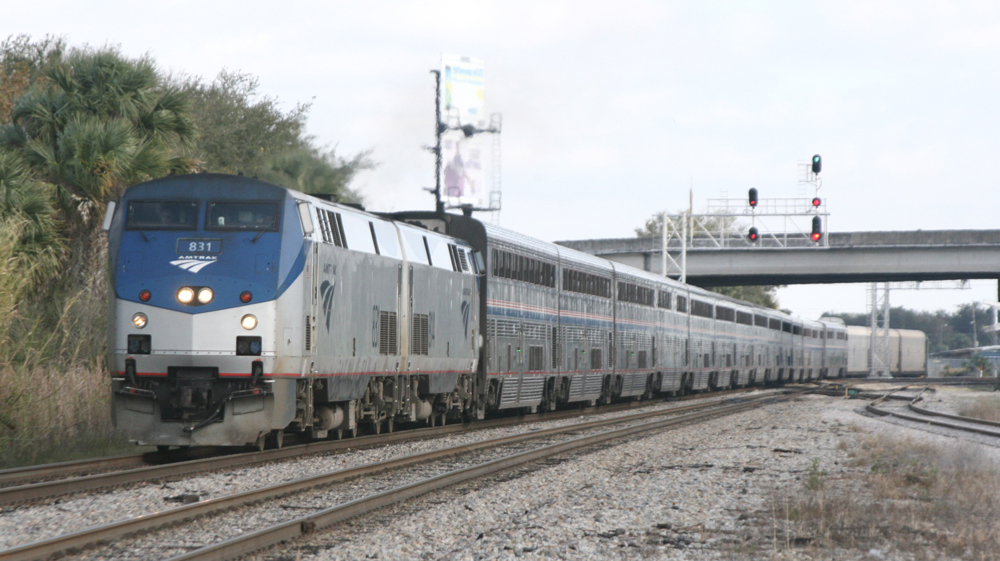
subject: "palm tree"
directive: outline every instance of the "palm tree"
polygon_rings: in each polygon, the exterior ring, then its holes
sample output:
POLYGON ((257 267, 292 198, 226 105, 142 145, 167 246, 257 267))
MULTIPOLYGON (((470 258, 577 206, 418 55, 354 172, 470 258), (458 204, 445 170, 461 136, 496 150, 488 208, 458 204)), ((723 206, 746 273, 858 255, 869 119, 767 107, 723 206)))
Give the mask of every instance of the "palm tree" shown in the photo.
POLYGON ((42 79, 15 101, 11 114, 11 123, 0 126, 0 148, 19 153, 37 177, 54 188, 55 201, 69 222, 86 225, 107 200, 115 198, 129 185, 171 173, 183 173, 193 169, 196 162, 185 156, 197 138, 184 95, 179 89, 165 85, 150 58, 128 59, 113 48, 97 50, 75 50, 48 66, 42 79))

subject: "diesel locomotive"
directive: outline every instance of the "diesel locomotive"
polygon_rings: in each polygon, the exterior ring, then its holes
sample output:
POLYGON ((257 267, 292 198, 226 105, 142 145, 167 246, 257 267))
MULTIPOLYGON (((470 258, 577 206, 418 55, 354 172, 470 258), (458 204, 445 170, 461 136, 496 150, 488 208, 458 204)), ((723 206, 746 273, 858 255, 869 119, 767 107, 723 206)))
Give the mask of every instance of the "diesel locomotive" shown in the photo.
POLYGON ((571 404, 590 405, 622 399, 843 376, 847 367, 847 330, 841 322, 803 320, 513 232, 466 216, 428 212, 378 214, 242 176, 197 174, 166 177, 131 187, 108 210, 104 225, 108 234, 110 279, 108 363, 112 380, 112 412, 116 426, 136 443, 160 446, 281 446, 286 432, 316 439, 392 429, 398 423, 480 419, 493 411, 518 408, 549 410, 571 404))

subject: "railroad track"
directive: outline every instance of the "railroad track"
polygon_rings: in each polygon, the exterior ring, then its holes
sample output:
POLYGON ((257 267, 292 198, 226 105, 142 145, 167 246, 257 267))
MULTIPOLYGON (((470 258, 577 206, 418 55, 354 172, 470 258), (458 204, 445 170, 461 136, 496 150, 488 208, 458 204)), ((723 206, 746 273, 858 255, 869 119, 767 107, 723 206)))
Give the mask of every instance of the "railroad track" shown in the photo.
MULTIPOLYGON (((570 409, 534 415, 503 417, 467 424, 455 424, 429 428, 412 429, 334 441, 320 441, 272 450, 236 453, 192 459, 183 459, 171 462, 169 456, 158 453, 62 463, 0 471, 0 506, 38 501, 64 495, 138 483, 168 479, 221 469, 242 467, 304 456, 413 440, 424 439, 477 430, 506 427, 518 424, 549 421, 584 416, 612 413, 660 404, 662 400, 620 403, 598 408, 570 409), (6 481, 33 481, 14 485, 2 486, 6 481), (82 476, 55 478, 80 473, 89 473, 82 476), (142 465, 152 460, 154 465, 142 465)), ((741 388, 710 395, 722 399, 761 388, 741 388)), ((704 394, 681 397, 680 400, 705 399, 704 394)))
MULTIPOLYGON (((284 521, 255 530, 244 527, 252 517, 243 512, 228 514, 237 517, 240 523, 220 521, 222 528, 238 528, 245 533, 181 555, 174 559, 229 559, 293 538, 382 507, 462 482, 556 455, 650 431, 701 421, 750 409, 798 395, 803 389, 784 396, 772 394, 766 396, 640 412, 615 418, 585 421, 565 426, 528 432, 454 446, 325 473, 136 517, 0 551, 0 561, 18 561, 38 559, 170 525, 171 539, 178 533, 176 523, 211 516, 227 517, 226 511, 242 507, 275 509, 274 500, 296 494, 298 502, 321 501, 327 492, 338 496, 351 496, 344 490, 329 490, 339 484, 366 476, 364 483, 381 484, 380 488, 361 496, 313 507, 317 512, 299 517, 284 516, 284 521), (421 471, 434 473, 405 483, 421 471), (321 497, 301 498, 307 493, 319 493, 321 497), (614 425, 623 426, 601 430, 614 425), (540 445, 529 445, 540 440, 540 445)), ((143 558, 163 558, 163 548, 154 536, 152 547, 160 546, 160 551, 130 552, 126 554, 143 558)), ((208 524, 199 520, 199 528, 208 524)))
POLYGON ((914 398, 908 398, 900 396, 886 396, 867 405, 866 409, 869 413, 884 417, 890 416, 900 419, 938 427, 956 430, 971 433, 1000 438, 1000 422, 996 422, 940 412, 935 411, 916 405, 923 398, 919 394, 914 398), (891 397, 898 399, 904 399, 908 401, 907 408, 912 414, 886 410, 877 406, 878 402, 891 397))

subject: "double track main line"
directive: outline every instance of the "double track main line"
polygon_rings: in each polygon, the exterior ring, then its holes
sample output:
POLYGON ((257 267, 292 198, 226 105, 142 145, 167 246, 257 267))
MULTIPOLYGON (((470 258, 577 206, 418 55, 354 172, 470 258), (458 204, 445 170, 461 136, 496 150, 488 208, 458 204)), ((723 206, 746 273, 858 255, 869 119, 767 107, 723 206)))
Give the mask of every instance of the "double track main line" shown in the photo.
MULTIPOLYGON (((216 516, 234 508, 264 508, 275 499, 293 494, 324 492, 339 483, 365 476, 372 478, 383 477, 385 489, 330 506, 324 506, 314 513, 255 530, 246 527, 244 534, 182 555, 175 559, 229 559, 332 525, 339 521, 452 485, 548 457, 654 430, 701 421, 746 410, 790 397, 769 394, 761 397, 725 400, 636 413, 615 418, 584 421, 560 427, 539 430, 438 449, 325 473, 144 515, 0 551, 0 561, 34 560, 104 542, 113 542, 126 536, 197 518, 216 516), (412 477, 421 470, 436 472, 430 476, 402 485, 393 485, 402 478, 396 472, 412 477), (547 439, 554 441, 531 447, 529 442, 547 439), (598 430, 612 425, 624 425, 610 430, 598 430), (444 464, 437 467, 430 466, 436 462, 444 464), (498 450, 505 450, 498 458, 498 450), (477 454, 485 457, 475 460, 477 454)), ((163 556, 146 550, 140 557, 163 556)))
MULTIPOLYGON (((604 414, 651 406, 663 400, 618 403, 598 408, 570 409, 533 415, 502 417, 466 424, 455 424, 429 428, 412 429, 334 441, 321 441, 285 447, 281 449, 238 453, 163 463, 169 461, 169 456, 158 454, 87 460, 0 471, 0 506, 36 501, 64 495, 157 480, 170 479, 214 470, 242 467, 305 456, 406 441, 425 439, 477 430, 506 427, 526 423, 550 421, 583 416, 604 414), (4 487, 3 483, 32 481, 4 487), (90 473, 82 476, 55 478, 80 473, 90 473), (142 465, 152 460, 159 463, 152 465, 142 465)), ((721 398, 751 391, 757 388, 744 388, 714 394, 721 398)), ((703 394, 680 399, 706 398, 703 394)))

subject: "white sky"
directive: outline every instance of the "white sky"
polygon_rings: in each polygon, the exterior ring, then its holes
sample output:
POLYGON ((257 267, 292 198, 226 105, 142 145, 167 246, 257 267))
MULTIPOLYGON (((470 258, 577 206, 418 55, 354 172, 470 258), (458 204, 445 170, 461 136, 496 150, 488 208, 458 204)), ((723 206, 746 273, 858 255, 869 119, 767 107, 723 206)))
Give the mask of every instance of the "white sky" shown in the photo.
MULTIPOLYGON (((429 72, 443 52, 485 59, 487 111, 504 113, 502 225, 547 240, 630 236, 654 211, 683 209, 693 185, 696 211, 724 192, 739 198, 753 185, 763 198, 798 196, 796 164, 819 152, 824 158, 822 197, 829 203, 833 231, 912 229, 995 228, 991 207, 997 200, 993 165, 999 152, 1000 3, 889 1, 771 2, 525 1, 479 2, 171 2, 99 1, 86 3, 37 0, 5 5, 0 34, 61 35, 72 45, 117 43, 128 55, 151 54, 163 69, 212 79, 223 67, 258 75, 262 91, 291 106, 312 99, 309 132, 347 156, 370 148, 381 167, 360 177, 356 184, 373 210, 429 209, 433 199, 419 188, 433 184, 433 158, 420 148, 433 142, 433 81, 429 72)), ((809 318, 827 310, 864 311, 864 287, 790 287, 780 292, 781 305, 809 318)), ((969 291, 893 292, 892 303, 918 309, 950 309, 961 302, 997 298, 996 281, 977 281, 969 291)))

